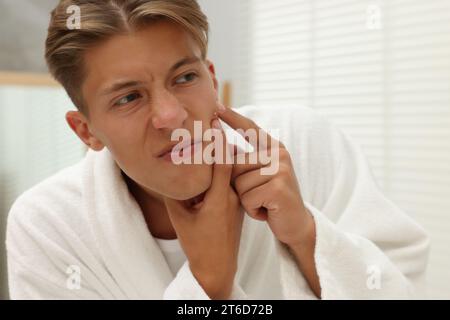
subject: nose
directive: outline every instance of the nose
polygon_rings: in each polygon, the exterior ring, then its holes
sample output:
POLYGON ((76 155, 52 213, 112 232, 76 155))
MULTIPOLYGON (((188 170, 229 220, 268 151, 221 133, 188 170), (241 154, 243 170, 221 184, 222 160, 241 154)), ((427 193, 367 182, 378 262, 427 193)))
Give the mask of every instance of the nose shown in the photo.
POLYGON ((154 98, 153 111, 152 122, 153 126, 157 129, 176 129, 182 127, 183 124, 188 115, 186 111, 177 98, 172 94, 166 90, 163 90, 158 96, 154 98))

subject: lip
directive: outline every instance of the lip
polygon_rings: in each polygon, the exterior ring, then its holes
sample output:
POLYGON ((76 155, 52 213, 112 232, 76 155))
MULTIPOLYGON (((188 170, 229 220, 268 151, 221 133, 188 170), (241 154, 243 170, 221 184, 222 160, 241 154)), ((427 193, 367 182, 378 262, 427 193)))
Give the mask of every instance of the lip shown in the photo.
POLYGON ((196 153, 201 150, 201 147, 198 147, 198 145, 201 145, 201 141, 199 142, 193 143, 188 145, 183 148, 177 148, 177 151, 173 151, 167 152, 161 157, 161 159, 167 162, 174 163, 174 160, 178 165, 179 161, 191 161, 187 163, 192 163, 196 153))
POLYGON ((197 144, 203 141, 201 140, 196 140, 192 139, 191 141, 184 142, 180 144, 180 142, 176 142, 172 144, 165 148, 164 149, 163 151, 159 153, 158 157, 161 158, 167 158, 168 155, 170 158, 171 153, 178 153, 179 151, 188 147, 192 147, 197 144))

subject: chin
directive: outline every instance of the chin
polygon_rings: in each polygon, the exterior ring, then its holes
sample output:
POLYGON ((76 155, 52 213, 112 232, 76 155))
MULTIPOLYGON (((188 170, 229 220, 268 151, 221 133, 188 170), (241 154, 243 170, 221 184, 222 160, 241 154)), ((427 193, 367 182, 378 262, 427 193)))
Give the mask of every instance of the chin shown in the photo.
POLYGON ((170 193, 172 194, 171 197, 178 200, 188 200, 197 196, 205 192, 209 188, 211 184, 212 174, 212 165, 203 164, 201 165, 184 165, 182 169, 180 166, 180 170, 184 172, 178 172, 176 177, 170 180, 173 181, 169 187, 173 187, 170 193))

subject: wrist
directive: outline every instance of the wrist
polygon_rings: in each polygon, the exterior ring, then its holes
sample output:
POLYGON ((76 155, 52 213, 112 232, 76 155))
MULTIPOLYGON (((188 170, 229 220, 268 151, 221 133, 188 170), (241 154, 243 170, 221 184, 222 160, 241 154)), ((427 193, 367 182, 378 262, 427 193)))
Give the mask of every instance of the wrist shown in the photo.
POLYGON ((214 277, 202 276, 196 277, 200 285, 207 294, 212 300, 226 300, 230 297, 234 281, 234 276, 216 276, 214 277))
POLYGON ((299 237, 291 242, 285 243, 290 250, 296 252, 303 252, 307 250, 315 247, 316 237, 316 229, 314 219, 310 212, 305 208, 307 214, 305 216, 304 222, 302 223, 303 227, 298 233, 299 237))
POLYGON ((225 300, 229 299, 234 283, 235 271, 217 272, 200 272, 195 270, 191 270, 194 276, 200 285, 207 294, 212 300, 225 300))

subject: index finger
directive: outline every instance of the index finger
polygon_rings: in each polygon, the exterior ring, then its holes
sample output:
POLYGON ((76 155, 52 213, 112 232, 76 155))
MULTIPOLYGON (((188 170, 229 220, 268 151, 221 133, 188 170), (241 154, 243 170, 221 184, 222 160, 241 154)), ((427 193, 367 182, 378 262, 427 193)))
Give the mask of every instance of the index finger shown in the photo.
MULTIPOLYGON (((252 120, 242 115, 235 111, 231 108, 226 108, 226 110, 218 114, 219 117, 232 128, 245 138, 247 142, 248 142, 258 150, 271 148, 274 138, 269 135, 266 131, 261 128, 252 120), (262 136, 265 139, 261 139, 262 136)), ((278 141, 279 146, 283 145, 278 141)))

